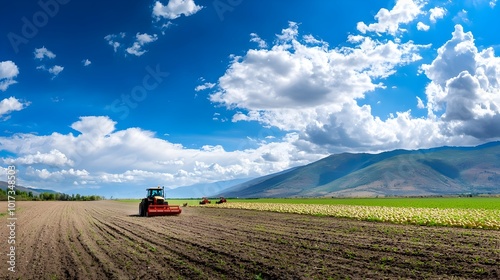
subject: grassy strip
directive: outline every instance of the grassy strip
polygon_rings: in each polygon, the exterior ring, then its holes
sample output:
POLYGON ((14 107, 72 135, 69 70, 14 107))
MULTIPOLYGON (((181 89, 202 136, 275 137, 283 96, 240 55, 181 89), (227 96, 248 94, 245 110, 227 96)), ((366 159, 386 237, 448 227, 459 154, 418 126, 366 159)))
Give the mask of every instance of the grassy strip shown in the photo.
MULTIPOLYGON (((325 205, 347 205, 370 206, 400 207, 413 208, 463 209, 483 209, 500 210, 500 197, 441 197, 439 198, 270 198, 248 199, 228 199, 228 201, 235 202, 268 203, 302 204, 325 205)), ((170 205, 181 205, 185 203, 189 205, 198 205, 200 199, 167 199, 170 205)), ((139 203, 140 199, 124 199, 119 201, 129 203, 139 203)), ((218 200, 218 198, 213 198, 212 203, 218 200)))

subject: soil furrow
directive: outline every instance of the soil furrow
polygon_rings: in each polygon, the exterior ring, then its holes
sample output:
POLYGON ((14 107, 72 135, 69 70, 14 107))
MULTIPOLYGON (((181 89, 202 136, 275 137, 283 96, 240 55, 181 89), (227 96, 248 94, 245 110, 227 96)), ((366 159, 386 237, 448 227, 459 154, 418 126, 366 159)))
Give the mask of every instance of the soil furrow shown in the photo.
MULTIPOLYGON (((0 279, 330 279, 498 279, 500 271, 500 231, 411 226, 359 221, 338 218, 203 207, 185 207, 182 214, 178 216, 144 218, 137 216, 137 205, 112 201, 94 202, 18 202, 22 210, 17 213, 16 273, 0 270, 0 279)), ((5 229, 0 231, 0 242, 6 242, 9 233, 5 229)), ((0 262, 6 263, 8 257, 2 252, 0 262)), ((0 217, 0 222, 6 224, 6 215, 0 217)))

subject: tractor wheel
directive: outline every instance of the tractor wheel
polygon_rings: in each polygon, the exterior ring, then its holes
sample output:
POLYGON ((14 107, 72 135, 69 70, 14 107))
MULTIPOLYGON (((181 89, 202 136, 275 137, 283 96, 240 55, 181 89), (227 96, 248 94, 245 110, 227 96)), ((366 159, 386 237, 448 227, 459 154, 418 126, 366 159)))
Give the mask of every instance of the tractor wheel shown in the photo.
POLYGON ((142 200, 139 206, 139 215, 142 217, 146 216, 147 210, 147 202, 143 200, 143 202, 142 200))

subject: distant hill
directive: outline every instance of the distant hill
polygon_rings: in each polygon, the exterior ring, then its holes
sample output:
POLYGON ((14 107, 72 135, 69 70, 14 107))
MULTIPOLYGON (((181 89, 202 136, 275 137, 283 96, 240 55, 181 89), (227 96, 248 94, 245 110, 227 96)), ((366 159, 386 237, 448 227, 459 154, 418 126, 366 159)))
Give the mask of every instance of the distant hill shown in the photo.
POLYGON ((228 197, 308 197, 331 196, 365 197, 374 196, 394 196, 447 195, 471 193, 500 193, 500 142, 493 142, 475 147, 445 147, 417 150, 396 150, 377 154, 359 153, 345 153, 333 155, 304 166, 278 173, 258 178, 227 189, 219 194, 228 197))
MULTIPOLYGON (((35 195, 38 195, 42 193, 58 193, 58 192, 51 190, 44 189, 30 188, 25 187, 16 185, 16 190, 27 192, 32 192, 34 196, 35 195)), ((0 189, 6 190, 8 187, 9 186, 7 182, 4 181, 0 181, 0 189)))

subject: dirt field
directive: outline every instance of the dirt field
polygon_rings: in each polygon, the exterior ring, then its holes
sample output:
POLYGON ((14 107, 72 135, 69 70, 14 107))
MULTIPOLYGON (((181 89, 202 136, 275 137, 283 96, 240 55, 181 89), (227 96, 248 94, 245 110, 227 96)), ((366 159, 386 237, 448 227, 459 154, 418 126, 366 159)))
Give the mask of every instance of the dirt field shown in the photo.
MULTIPOLYGON (((335 218, 273 213, 242 210, 187 207, 180 216, 145 218, 137 217, 137 205, 117 202, 102 201, 98 202, 17 202, 16 245, 16 273, 7 270, 8 237, 7 216, 0 217, 1 270, 0 279, 366 279, 500 279, 500 231, 408 226, 355 221, 335 218)), ((2 201, 0 213, 4 213, 8 206, 2 201)))

